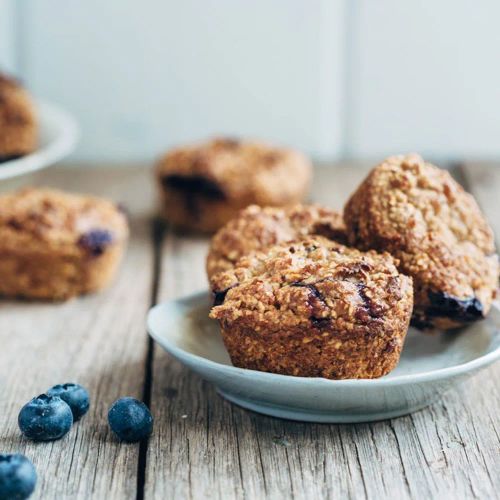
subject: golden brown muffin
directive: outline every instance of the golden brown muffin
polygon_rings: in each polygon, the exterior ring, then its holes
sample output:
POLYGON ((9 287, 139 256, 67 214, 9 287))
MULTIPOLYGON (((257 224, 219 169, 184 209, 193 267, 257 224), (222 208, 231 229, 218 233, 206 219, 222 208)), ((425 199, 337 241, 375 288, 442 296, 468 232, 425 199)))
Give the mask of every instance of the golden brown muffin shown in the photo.
POLYGON ((206 265, 209 281, 217 273, 231 269, 241 257, 253 251, 262 250, 270 246, 287 241, 296 240, 301 237, 311 235, 321 235, 344 244, 347 240, 343 219, 341 214, 331 209, 317 205, 295 205, 287 208, 275 207, 260 207, 256 205, 251 205, 242 211, 215 234, 211 242, 206 265))
POLYGON ((0 196, 0 296, 59 300, 101 289, 110 282, 121 260, 128 234, 128 228, 125 216, 114 204, 104 199, 67 193, 50 189, 25 189, 21 191, 0 196))
POLYGON ((433 327, 449 329, 483 318, 489 311, 497 289, 499 273, 498 258, 495 252, 493 233, 473 197, 462 189, 449 173, 423 161, 419 155, 413 155, 390 157, 373 169, 347 203, 344 214, 350 242, 360 248, 389 252, 399 260, 400 271, 413 277, 415 294, 414 324, 422 328, 433 327))
POLYGON ((169 152, 160 160, 156 168, 156 172, 162 195, 164 216, 176 226, 204 232, 214 232, 235 216, 239 210, 251 204, 278 206, 291 205, 302 201, 309 189, 312 171, 311 163, 301 154, 293 150, 276 148, 262 143, 229 139, 216 139, 206 143, 180 147, 169 152))
POLYGON ((388 254, 364 253, 318 236, 272 247, 265 252, 257 252, 241 258, 232 270, 214 276, 216 306, 211 310, 210 317, 219 320, 225 344, 234 366, 288 375, 337 379, 356 378, 378 378, 390 372, 398 362, 410 319, 413 299, 412 280, 398 272, 392 257, 388 254))
POLYGON ((4 75, 0 74, 0 163, 30 153, 36 148, 37 140, 37 123, 34 108, 31 99, 27 93, 18 83, 4 75))

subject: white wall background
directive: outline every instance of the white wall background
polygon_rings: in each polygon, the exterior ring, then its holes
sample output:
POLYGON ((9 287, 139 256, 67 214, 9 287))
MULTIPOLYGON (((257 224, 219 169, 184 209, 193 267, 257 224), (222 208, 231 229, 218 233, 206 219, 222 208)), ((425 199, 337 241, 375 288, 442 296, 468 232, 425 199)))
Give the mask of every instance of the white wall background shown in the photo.
POLYGON ((356 155, 380 155, 389 151, 412 150, 423 151, 434 156, 457 158, 464 156, 500 157, 500 0, 441 0, 427 1, 365 0, 355 3, 355 24, 351 49, 352 63, 351 120, 348 133, 349 151, 356 155))
POLYGON ((12 0, 0 0, 0 67, 6 71, 15 72, 17 68, 15 40, 15 27, 14 4, 12 0))
POLYGON ((76 115, 84 132, 76 156, 78 160, 126 161, 149 160, 173 144, 220 133, 255 136, 298 147, 321 159, 382 156, 389 153, 413 150, 444 159, 471 157, 500 157, 500 2, 496 0, 438 0, 430 1, 369 0, 64 0, 0 0, 0 66, 15 72, 37 96, 60 103, 76 115))

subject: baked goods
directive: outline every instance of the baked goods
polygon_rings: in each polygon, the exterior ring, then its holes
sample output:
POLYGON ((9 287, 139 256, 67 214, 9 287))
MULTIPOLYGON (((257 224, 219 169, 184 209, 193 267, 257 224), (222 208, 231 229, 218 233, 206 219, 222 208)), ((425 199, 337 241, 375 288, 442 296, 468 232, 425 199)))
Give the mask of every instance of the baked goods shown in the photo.
POLYGON ((112 203, 104 199, 67 193, 50 189, 26 189, 0 196, 0 296, 42 299, 66 299, 73 296, 98 290, 109 284, 121 259, 128 234, 127 222, 122 212, 112 203))
POLYGON ((302 201, 308 190, 311 178, 312 168, 310 162, 300 153, 287 149, 282 149, 255 142, 219 138, 202 144, 180 147, 167 153, 157 164, 156 173, 162 196, 164 216, 174 225, 205 232, 214 232, 227 222, 241 209, 251 204, 279 206, 291 205, 302 201))
POLYGON ((321 235, 344 244, 346 237, 345 228, 341 214, 331 209, 317 205, 296 205, 287 208, 275 207, 262 207, 251 205, 242 211, 215 234, 212 239, 207 259, 207 273, 209 280, 217 273, 231 269, 241 257, 255 250, 262 250, 275 244, 298 239, 300 237, 310 235, 321 235))
POLYGON ((399 268, 401 272, 413 277, 415 294, 414 324, 422 328, 431 327, 450 329, 483 318, 488 312, 497 289, 499 273, 498 258, 495 251, 493 234, 473 197, 465 192, 459 184, 453 180, 449 173, 423 161, 419 155, 392 156, 375 167, 346 204, 344 214, 350 242, 360 248, 389 252, 399 260, 399 268))
POLYGON ((256 252, 241 258, 233 269, 216 275, 213 280, 215 301, 210 317, 219 320, 225 344, 234 366, 289 375, 337 379, 354 378, 375 378, 385 375, 397 365, 411 315, 413 290, 412 279, 399 273, 390 254, 364 253, 319 236, 273 246, 265 252, 256 252))
POLYGON ((37 123, 33 105, 29 96, 25 90, 14 80, 0 73, 0 163, 30 153, 35 149, 37 141, 37 123))

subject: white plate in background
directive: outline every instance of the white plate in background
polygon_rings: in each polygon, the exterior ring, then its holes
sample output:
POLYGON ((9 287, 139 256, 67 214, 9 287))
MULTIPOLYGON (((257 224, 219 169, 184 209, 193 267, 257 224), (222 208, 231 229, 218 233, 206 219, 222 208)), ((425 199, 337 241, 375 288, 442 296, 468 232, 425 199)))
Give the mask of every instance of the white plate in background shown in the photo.
POLYGON ((71 153, 74 149, 79 135, 78 127, 74 118, 65 111, 55 105, 44 102, 37 101, 35 105, 39 124, 39 143, 37 149, 32 153, 13 160, 6 161, 0 163, 0 180, 6 179, 22 175, 51 166, 55 163, 71 153))
POLYGON ((170 354, 205 379, 213 383, 223 397, 245 408, 269 415, 294 420, 331 423, 366 422, 405 415, 431 404, 449 389, 500 358, 500 309, 495 304, 488 318, 458 331, 429 335, 410 328, 398 367, 386 376, 371 380, 334 380, 287 376, 233 367, 223 343, 217 322, 208 318, 210 302, 207 290, 199 293, 152 307, 148 315, 147 325, 150 335, 170 354))

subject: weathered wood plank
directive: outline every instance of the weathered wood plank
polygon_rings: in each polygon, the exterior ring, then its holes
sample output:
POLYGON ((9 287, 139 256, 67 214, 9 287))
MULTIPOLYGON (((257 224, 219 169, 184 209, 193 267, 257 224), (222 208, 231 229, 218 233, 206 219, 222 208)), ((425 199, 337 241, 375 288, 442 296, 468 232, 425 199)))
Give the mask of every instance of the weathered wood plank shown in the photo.
MULTIPOLYGON (((496 469, 498 465, 498 390, 495 386, 498 367, 483 373, 433 406, 414 415, 386 422, 348 426, 335 426, 303 424, 264 417, 233 406, 219 398, 212 388, 155 348, 153 372, 153 409, 158 424, 149 446, 146 476, 146 496, 215 497, 277 497, 334 496, 419 498, 425 496, 449 495, 465 497, 494 498, 500 486, 496 469)), ((7 410, 0 414, 0 441, 2 449, 24 451, 33 458, 42 474, 37 495, 62 498, 72 496, 134 497, 136 489, 137 446, 118 446, 105 428, 106 408, 113 399, 124 393, 140 396, 144 379, 145 349, 143 318, 150 291, 151 250, 147 232, 147 213, 150 199, 149 186, 141 187, 148 174, 136 171, 131 182, 126 173, 70 171, 63 175, 56 171, 31 178, 35 182, 61 185, 75 189, 107 193, 126 202, 133 214, 134 237, 126 266, 114 288, 103 294, 61 305, 0 303, 0 359, 1 407, 7 410), (63 441, 36 446, 19 439, 15 419, 20 406, 34 394, 70 375, 90 387, 96 404, 91 413, 63 441), (16 343, 3 340, 16 334, 16 343), (70 331, 71 342, 67 342, 66 331, 70 331)), ((205 286, 204 259, 206 240, 166 233, 160 298, 179 296, 205 286)), ((318 172, 314 200, 340 207, 364 171, 342 166, 333 172, 318 172)), ((494 174, 487 174, 486 185, 471 183, 471 188, 491 220, 496 218, 494 174)))
POLYGON ((469 191, 475 196, 488 218, 489 222, 495 231, 497 242, 500 240, 500 162, 496 164, 492 163, 466 163, 461 169, 467 182, 469 191))
MULTIPOLYGON (((217 498, 232 496, 239 498, 294 496, 300 498, 307 494, 319 496, 364 492, 363 482, 352 432, 354 428, 312 425, 283 421, 258 415, 231 405, 219 397, 213 388, 188 371, 159 349, 155 347, 153 374, 152 408, 157 416, 158 433, 149 449, 146 479, 146 497, 198 497, 209 494, 217 498), (163 445, 167 451, 162 450, 161 436, 168 436, 163 445), (343 472, 344 467, 352 472, 348 475, 343 472)), ((182 295, 206 286, 204 263, 207 241, 168 233, 164 246, 164 257, 159 299, 164 300, 182 295)), ((331 183, 329 170, 318 170, 313 200, 341 208, 346 195, 364 174, 364 170, 341 168, 340 182, 331 183)), ((401 467, 398 462, 388 455, 390 467, 401 467)), ((387 438, 395 440, 390 432, 387 438)))
POLYGON ((45 185, 106 196, 123 203, 130 213, 132 236, 125 261, 113 286, 102 293, 60 304, 0 301, 0 450, 24 453, 33 460, 38 471, 39 481, 34 498, 135 498, 137 487, 138 445, 122 445, 115 440, 107 426, 107 409, 116 398, 127 395, 142 397, 147 346, 144 319, 149 305, 152 285, 153 255, 149 223, 153 199, 148 173, 143 169, 56 169, 1 185, 3 189, 22 184, 45 185), (22 405, 54 384, 76 380, 89 389, 91 396, 91 410, 62 440, 51 443, 31 443, 21 437, 17 425, 17 415, 22 405))
MULTIPOLYGON (((494 382, 498 377, 498 368, 482 373, 429 408, 402 418, 370 424, 346 425, 326 425, 304 424, 265 417, 231 405, 216 394, 214 388, 201 380, 155 346, 153 364, 152 407, 157 419, 157 428, 148 450, 145 492, 146 498, 228 498, 436 498, 495 498, 500 487, 497 473, 499 441, 498 430, 499 394, 494 382)), ((158 301, 183 295, 205 286, 204 258, 207 242, 200 238, 186 237, 167 232, 163 248, 163 266, 158 301)), ((317 169, 312 200, 340 208, 349 194, 366 172, 366 167, 339 166, 334 169, 317 169)))

